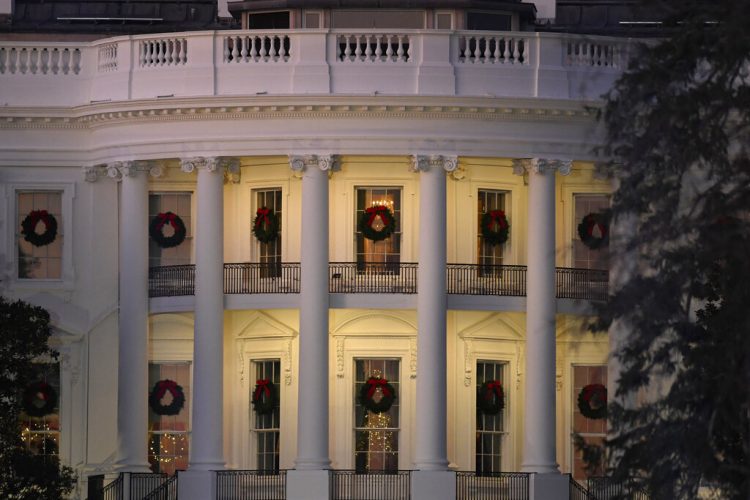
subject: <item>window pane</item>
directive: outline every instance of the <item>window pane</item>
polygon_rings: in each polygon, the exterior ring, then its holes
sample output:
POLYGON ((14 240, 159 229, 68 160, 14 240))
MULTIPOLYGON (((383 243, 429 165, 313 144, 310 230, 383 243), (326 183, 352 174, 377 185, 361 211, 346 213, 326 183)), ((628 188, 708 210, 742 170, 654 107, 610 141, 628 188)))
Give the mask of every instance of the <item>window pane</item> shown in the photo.
POLYGON ((477 378, 476 382, 477 396, 481 398, 480 389, 485 382, 499 381, 503 388, 504 400, 506 408, 502 409, 499 413, 492 415, 484 413, 477 406, 476 437, 476 473, 491 472, 500 472, 502 461, 502 444, 504 437, 504 418, 507 408, 507 393, 505 389, 503 373, 505 364, 492 361, 477 361, 477 378))
MULTIPOLYGON (((186 236, 184 241, 176 247, 162 248, 149 237, 149 266, 154 267, 174 265, 183 265, 191 263, 193 232, 192 226, 191 193, 179 192, 168 192, 164 193, 149 193, 149 222, 160 213, 172 212, 181 218, 186 228, 186 236)), ((174 234, 174 229, 170 224, 165 224, 162 229, 164 236, 169 237, 174 234)))
MULTIPOLYGON (((401 188, 384 188, 373 187, 369 188, 357 188, 356 197, 357 198, 355 216, 355 238, 357 253, 357 262, 362 264, 369 263, 400 263, 401 223, 401 188), (365 213, 366 208, 378 205, 383 205, 388 207, 395 217, 395 229, 391 236, 383 240, 375 242, 364 237, 358 229, 358 223, 365 213)), ((384 226, 380 217, 376 217, 372 225, 375 230, 379 230, 384 226)))
MULTIPOLYGON (((606 419, 590 419, 581 414, 578 404, 578 397, 584 386, 591 384, 598 384, 607 385, 607 371, 605 365, 587 366, 578 365, 573 367, 573 399, 572 403, 573 413, 573 433, 582 437, 586 443, 602 445, 606 434, 606 419)), ((573 454, 573 474, 576 479, 585 479, 588 475, 585 470, 587 465, 583 458, 582 453, 578 450, 574 441, 572 446, 573 454)), ((603 475, 603 469, 596 471, 594 475, 603 475)))
MULTIPOLYGON (((280 360, 264 360, 254 361, 256 380, 268 380, 274 385, 276 395, 273 409, 270 413, 261 415, 253 410, 251 405, 251 412, 254 416, 252 430, 255 434, 256 448, 256 467, 260 470, 275 471, 279 469, 280 415, 280 389, 281 381, 280 360)), ((251 402, 256 384, 252 384, 250 396, 251 402)))
POLYGON ((258 208, 266 208, 271 209, 278 219, 279 227, 279 234, 273 241, 267 242, 261 242, 256 239, 254 235, 251 235, 252 241, 257 247, 258 262, 269 264, 268 266, 261 269, 261 277, 276 277, 281 276, 281 268, 278 264, 282 263, 282 257, 281 253, 282 249, 281 225, 283 217, 282 204, 282 194, 281 189, 276 188, 274 189, 255 190, 255 209, 252 217, 253 221, 258 208))
POLYGON ((36 454, 45 455, 59 455, 60 429, 59 407, 60 401, 60 375, 58 363, 40 363, 35 365, 36 375, 29 389, 36 388, 40 389, 37 394, 26 394, 26 388, 22 397, 30 399, 23 404, 28 406, 32 409, 27 412, 25 405, 19 417, 22 440, 27 449, 36 454))
POLYGON ((610 209, 610 199, 609 195, 586 195, 580 194, 574 196, 575 216, 573 241, 574 261, 574 267, 588 269, 601 269, 605 270, 609 268, 609 258, 608 245, 594 250, 589 248, 581 241, 578 232, 578 226, 586 215, 593 213, 601 213, 610 209))
MULTIPOLYGON (((354 437, 355 441, 355 468, 360 471, 394 471, 398 469, 399 438, 399 422, 400 408, 399 401, 400 389, 399 376, 400 359, 360 359, 355 361, 354 407, 355 415, 354 437), (360 403, 360 395, 362 388, 370 377, 383 378, 395 389, 396 397, 389 410, 378 413, 370 411, 360 403)), ((382 388, 378 387, 372 397, 377 402, 383 397, 382 388)))
MULTIPOLYGON (((62 275, 62 257, 64 238, 64 229, 62 209, 62 191, 36 191, 34 192, 16 192, 17 220, 18 218, 16 238, 18 248, 17 277, 23 279, 60 279, 62 275), (45 245, 37 246, 26 240, 22 230, 22 222, 32 211, 46 211, 57 223, 56 237, 53 241, 45 245)), ((49 230, 43 221, 39 221, 34 229, 36 234, 40 235, 49 230)))
MULTIPOLYGON (((478 254, 477 263, 483 266, 503 265, 503 251, 504 245, 494 245, 486 241, 482 235, 482 219, 485 213, 494 210, 506 210, 506 192, 490 190, 479 190, 478 195, 477 229, 478 241, 478 254)), ((496 273, 499 275, 500 270, 489 267, 480 267, 480 276, 492 275, 496 273)))
MULTIPOLYGON (((156 383, 167 379, 173 381, 182 388, 184 403, 176 415, 159 415, 149 405, 149 444, 148 457, 152 472, 175 474, 177 470, 183 470, 187 468, 188 463, 190 432, 190 406, 191 402, 190 367, 189 363, 169 363, 155 364, 151 363, 149 367, 149 390, 153 390, 156 383)), ((163 406, 169 406, 174 400, 172 393, 168 390, 158 402, 163 406)))

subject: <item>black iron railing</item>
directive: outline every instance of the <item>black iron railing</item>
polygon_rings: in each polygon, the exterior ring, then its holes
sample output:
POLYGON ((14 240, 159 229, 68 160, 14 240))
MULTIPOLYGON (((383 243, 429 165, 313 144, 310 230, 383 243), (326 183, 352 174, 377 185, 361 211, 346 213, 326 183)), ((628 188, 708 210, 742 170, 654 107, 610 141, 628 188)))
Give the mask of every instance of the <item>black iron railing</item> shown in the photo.
POLYGON ((246 263, 224 264, 224 293, 229 294, 283 293, 300 293, 300 263, 271 263, 246 263))
POLYGON ((456 495, 456 500, 529 500, 529 483, 530 474, 525 473, 507 472, 478 473, 472 472, 457 472, 456 495))
POLYGON ((447 264, 446 271, 447 293, 452 294, 509 296, 526 296, 526 266, 506 265, 447 264))
POLYGON ((124 500, 124 487, 123 476, 121 473, 115 480, 105 486, 101 492, 101 496, 99 498, 103 500, 124 500))
POLYGON ((569 500, 595 500, 593 496, 589 495, 588 491, 569 474, 569 500))
POLYGON ((217 471, 217 500, 286 500, 286 471, 282 470, 267 471, 261 470, 237 470, 229 471, 217 471))
POLYGON ((104 486, 104 475, 102 474, 88 476, 87 481, 87 500, 102 500, 102 493, 104 486))
POLYGON ((596 270, 576 268, 556 268, 556 297, 561 298, 603 301, 607 300, 608 292, 608 284, 609 274, 607 270, 596 270))
POLYGON ((349 470, 331 470, 330 475, 330 500, 407 500, 411 499, 410 480, 410 471, 371 471, 365 472, 349 470))
POLYGON ((587 481, 587 488, 590 500, 612 500, 616 499, 641 500, 650 500, 650 496, 635 479, 630 479, 623 481, 615 481, 609 477, 589 477, 587 481))
POLYGON ((129 481, 130 499, 142 499, 168 480, 168 475, 155 473, 128 473, 129 481))
MULTIPOLYGON (((417 293, 417 263, 376 263, 334 262, 329 264, 329 293, 397 293, 412 294, 417 293)), ((527 267, 513 265, 446 264, 446 290, 448 294, 496 296, 527 296, 527 267)), ((290 294, 300 293, 300 263, 224 263, 224 293, 229 294, 290 294)), ((608 271, 571 268, 556 268, 555 281, 557 298, 597 301, 607 301, 608 289, 608 271)), ((157 297, 195 295, 195 265, 179 265, 149 268, 149 297, 157 297)))
POLYGON ((194 295, 195 287, 195 265, 175 265, 173 266, 167 266, 153 267, 149 268, 149 296, 154 297, 177 296, 194 295))
POLYGON ((170 477, 147 495, 143 497, 143 500, 177 500, 178 496, 178 474, 170 477))
POLYGON ((329 293, 397 293, 414 294, 417 290, 417 263, 381 263, 347 262, 334 262, 329 264, 329 293))

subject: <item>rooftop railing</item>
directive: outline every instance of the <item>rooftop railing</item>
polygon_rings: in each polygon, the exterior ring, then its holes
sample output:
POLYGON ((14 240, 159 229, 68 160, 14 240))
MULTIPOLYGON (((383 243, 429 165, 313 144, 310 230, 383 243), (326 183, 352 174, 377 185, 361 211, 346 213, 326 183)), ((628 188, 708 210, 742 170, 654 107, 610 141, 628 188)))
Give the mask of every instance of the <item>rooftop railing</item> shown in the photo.
POLYGON ((357 29, 345 30, 206 31, 111 37, 91 42, 0 41, 0 100, 8 106, 77 106, 129 100, 178 97, 314 94, 361 94, 424 95, 576 99, 599 99, 625 67, 630 43, 627 39, 549 33, 515 32, 357 29))
MULTIPOLYGON (((329 264, 329 293, 417 294, 417 263, 379 263, 333 262, 329 264)), ((509 265, 446 264, 446 293, 454 295, 468 295, 526 297, 527 266, 509 265)), ((226 263, 224 267, 224 294, 295 294, 300 292, 300 263, 226 263)), ((608 293, 608 271, 557 267, 556 272, 556 298, 596 301, 606 301, 608 293)), ((149 268, 149 297, 192 296, 195 290, 195 265, 175 265, 149 268)))

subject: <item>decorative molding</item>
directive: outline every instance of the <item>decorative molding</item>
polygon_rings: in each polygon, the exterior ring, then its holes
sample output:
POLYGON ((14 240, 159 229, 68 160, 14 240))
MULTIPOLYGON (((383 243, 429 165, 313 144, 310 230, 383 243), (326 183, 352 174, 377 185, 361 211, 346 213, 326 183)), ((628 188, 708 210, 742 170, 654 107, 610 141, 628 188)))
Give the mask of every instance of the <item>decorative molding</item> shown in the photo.
POLYGON ((467 387, 471 386, 472 382, 473 368, 473 344, 471 340, 467 338, 463 339, 465 344, 464 355, 464 385, 467 387))
POLYGON ((193 157, 180 159, 180 169, 186 173, 191 173, 196 170, 205 170, 208 172, 221 172, 225 177, 225 181, 230 181, 235 183, 239 182, 239 176, 240 170, 239 163, 239 159, 234 157, 200 157, 193 157))
POLYGON ((417 344, 417 337, 409 337, 409 358, 410 378, 415 379, 417 378, 418 357, 417 344))
POLYGON ((345 374, 344 370, 345 336, 337 336, 336 339, 336 374, 337 378, 344 378, 345 374))
MULTIPOLYGON (((37 114, 32 116, 30 110, 20 109, 15 113, 0 115, 0 128, 47 129, 85 129, 121 123, 190 121, 194 120, 289 119, 311 118, 322 119, 362 118, 427 119, 433 120, 458 119, 508 121, 568 121, 572 119, 590 121, 594 119, 596 112, 577 102, 557 108, 539 107, 537 102, 526 102, 527 106, 514 106, 439 105, 435 106, 410 104, 313 104, 303 103, 280 106, 275 104, 230 106, 224 105, 202 105, 195 103, 201 99, 193 99, 192 103, 174 107, 151 107, 152 103, 147 101, 130 101, 126 104, 133 109, 115 109, 115 104, 102 104, 73 108, 55 116, 37 114)), ((591 101, 587 107, 597 106, 599 102, 591 101)))
POLYGON ((551 172, 559 171, 561 175, 566 176, 571 172, 572 166, 572 160, 566 159, 525 158, 527 159, 513 159, 513 173, 516 175, 524 175, 528 173, 543 174, 551 172))
POLYGON ((88 182, 94 182, 105 176, 114 180, 120 181, 124 177, 133 177, 141 173, 146 173, 152 177, 159 177, 163 175, 164 169, 160 163, 152 160, 126 160, 112 162, 105 165, 99 165, 84 167, 82 168, 84 179, 88 182))
POLYGON ((292 382, 292 361, 293 357, 292 348, 293 348, 292 339, 287 339, 285 345, 285 351, 283 355, 284 373, 285 383, 288 387, 292 382))
POLYGON ((429 164, 429 157, 422 155, 411 155, 411 163, 409 169, 410 172, 417 173, 428 170, 430 165, 429 164))
POLYGON ((556 388, 557 392, 561 392, 563 387, 563 372, 558 370, 556 373, 556 388))
POLYGON ((294 177, 301 178, 303 172, 308 168, 312 168, 316 167, 325 172, 332 173, 340 169, 339 156, 330 154, 324 155, 293 155, 289 154, 288 159, 290 168, 294 177))

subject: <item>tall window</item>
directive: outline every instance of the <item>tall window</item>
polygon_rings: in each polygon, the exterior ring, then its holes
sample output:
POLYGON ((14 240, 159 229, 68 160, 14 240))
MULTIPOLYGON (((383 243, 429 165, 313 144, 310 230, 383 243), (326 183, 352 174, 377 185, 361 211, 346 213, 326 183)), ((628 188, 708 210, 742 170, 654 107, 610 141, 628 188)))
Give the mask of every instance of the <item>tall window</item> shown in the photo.
POLYGON ((269 264, 269 269, 275 264, 280 264, 282 260, 282 256, 281 251, 282 247, 281 243, 282 199, 282 193, 281 189, 266 189, 255 191, 256 210, 260 208, 270 208, 279 220, 279 236, 275 239, 267 243, 260 242, 253 236, 251 236, 258 246, 258 262, 265 263, 269 264))
MULTIPOLYGON (((63 243, 65 239, 62 209, 62 191, 20 191, 16 194, 17 211, 16 238, 18 246, 17 276, 21 279, 62 279, 62 263, 63 243), (57 221, 56 235, 53 241, 47 244, 37 246, 26 240, 22 230, 22 223, 33 211, 45 211, 57 221)), ((36 233, 40 235, 50 230, 41 220, 34 229, 36 233)))
MULTIPOLYGON (((255 435, 256 449, 256 469, 267 471, 279 471, 280 431, 280 399, 279 395, 280 383, 280 360, 263 360, 254 362, 257 380, 269 380, 276 388, 276 398, 274 408, 270 413, 260 414, 253 412, 253 431, 255 435)), ((254 386, 249 390, 254 391, 254 386)))
MULTIPOLYGON (((506 211, 506 192, 493 190, 479 190, 478 197, 477 231, 478 237, 477 250, 478 254, 477 263, 481 266, 503 265, 503 245, 494 245, 486 241, 482 235, 481 225, 483 215, 494 210, 506 211)), ((487 274, 492 273, 492 267, 480 267, 483 274, 487 274)))
MULTIPOLYGON (((589 249, 581 240, 578 233, 578 226, 586 215, 593 213, 601 213, 610 209, 610 196, 605 194, 576 194, 574 198, 575 218, 573 242, 574 258, 574 267, 578 268, 607 270, 609 267, 609 254, 607 246, 596 249, 589 249)), ((594 236, 601 236, 598 233, 594 236)))
MULTIPOLYGON (((573 366, 573 434, 581 437, 589 445, 593 444, 602 447, 606 436, 606 419, 591 419, 581 414, 578 404, 578 397, 584 387, 590 384, 598 384, 607 385, 607 370, 605 365, 599 366, 573 366)), ((582 454, 573 443, 572 447, 573 453, 573 474, 575 479, 585 479, 588 475, 585 469, 587 465, 582 454)), ((603 475, 603 470, 594 471, 594 475, 603 475)))
MULTIPOLYGON (((360 359, 355 361, 354 407, 355 415, 354 421, 355 455, 355 467, 357 471, 398 471, 400 412, 399 398, 400 392, 399 376, 400 361, 396 359, 360 359), (369 410, 362 405, 359 397, 363 386, 372 377, 385 379, 395 389, 396 397, 389 409, 378 413, 369 410)), ((383 396, 382 388, 378 387, 371 398, 378 403, 383 396)))
MULTIPOLYGON (((179 192, 165 192, 161 193, 149 193, 149 222, 160 213, 172 212, 181 218, 186 228, 186 238, 180 245, 170 248, 162 248, 149 237, 149 267, 155 267, 173 265, 191 264, 193 232, 192 227, 191 193, 179 192)), ((174 234, 173 226, 167 224, 163 228, 164 235, 168 237, 174 234)))
MULTIPOLYGON (((401 226, 401 188, 357 188, 356 193, 357 203, 355 217, 356 258, 359 264, 370 263, 387 263, 398 264, 400 260, 401 226), (366 238, 357 228, 357 224, 367 208, 378 205, 383 205, 389 208, 396 218, 396 226, 392 235, 384 240, 376 242, 366 238)), ((373 222, 374 230, 379 230, 384 226, 379 216, 373 222)))
MULTIPOLYGON (((477 408, 476 425, 476 473, 500 472, 502 465, 502 444, 505 433, 504 416, 507 409, 507 391, 505 401, 506 407, 498 413, 493 415, 484 413, 477 408)), ((503 372, 504 364, 492 361, 478 361, 476 373, 477 392, 485 382, 499 381, 505 390, 503 372)))
POLYGON ((31 386, 25 390, 23 395, 24 403, 20 418, 21 437, 26 448, 39 455, 59 455, 60 431, 59 402, 60 398, 60 372, 58 363, 41 363, 36 365, 37 375, 31 386))
MULTIPOLYGON (((188 464, 189 448, 191 388, 190 381, 190 365, 186 363, 151 363, 149 367, 149 390, 153 390, 154 385, 158 382, 166 380, 173 381, 182 388, 185 400, 182 407, 176 415, 158 415, 150 406, 149 411, 149 442, 148 459, 153 472, 173 475, 179 470, 185 470, 188 464)), ((170 406, 174 400, 172 392, 166 392, 159 402, 162 406, 170 406)))

